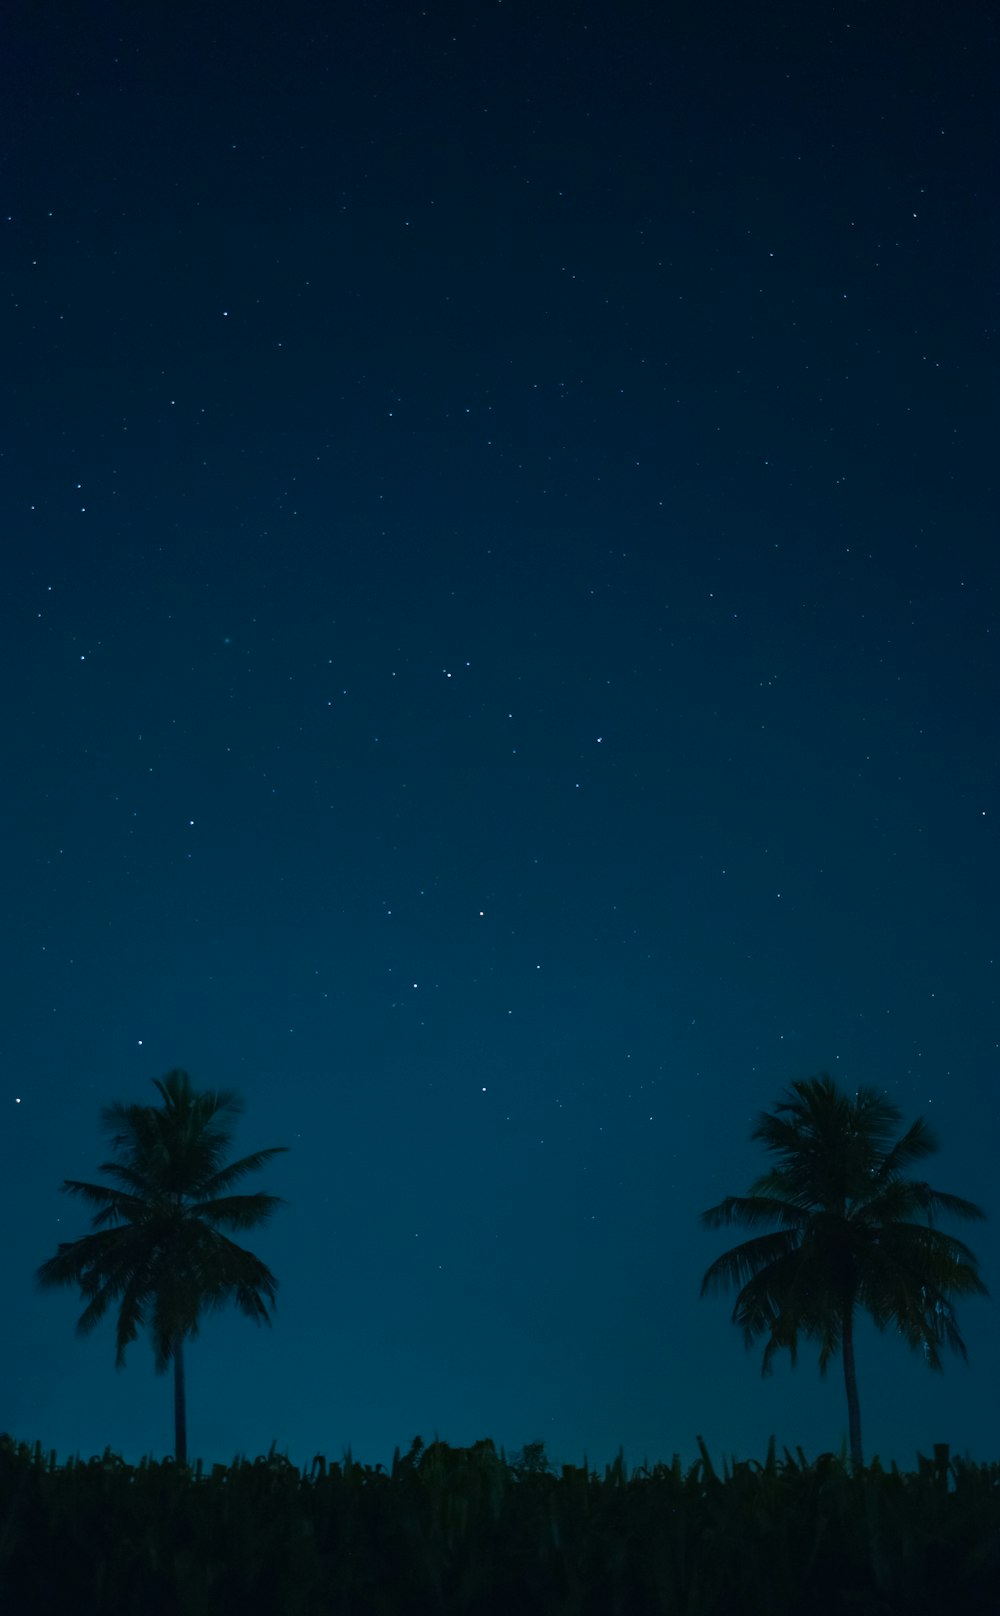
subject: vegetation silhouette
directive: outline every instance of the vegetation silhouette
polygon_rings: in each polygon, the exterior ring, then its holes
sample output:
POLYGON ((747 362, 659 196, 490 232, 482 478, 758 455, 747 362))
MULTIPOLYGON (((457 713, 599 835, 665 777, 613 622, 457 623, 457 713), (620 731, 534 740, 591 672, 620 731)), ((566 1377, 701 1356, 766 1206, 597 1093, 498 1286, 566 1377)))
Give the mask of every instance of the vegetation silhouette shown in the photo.
POLYGON ((136 1468, 111 1453, 59 1464, 55 1455, 0 1434, 0 1610, 57 1616, 232 1612, 246 1616, 537 1616, 805 1616, 942 1616, 996 1616, 1000 1550, 1000 1465, 978 1465, 938 1450, 908 1474, 873 1463, 858 1475, 831 1453, 809 1462, 801 1449, 779 1456, 772 1438, 765 1461, 713 1461, 702 1440, 693 1466, 658 1464, 629 1472, 621 1455, 602 1470, 566 1464, 557 1474, 537 1442, 509 1459, 486 1438, 463 1450, 418 1439, 387 1468, 317 1455, 300 1469, 279 1452, 210 1466, 143 1460, 136 1468))
POLYGON ((764 1336, 763 1375, 770 1373, 775 1352, 785 1347, 795 1364, 799 1334, 819 1343, 821 1374, 838 1351, 842 1356, 847 1400, 851 1464, 857 1471, 864 1462, 854 1348, 854 1318, 867 1311, 881 1333, 892 1325, 934 1370, 942 1370, 940 1348, 945 1344, 966 1358, 951 1299, 988 1293, 976 1258, 967 1245, 935 1227, 940 1214, 970 1221, 986 1217, 980 1206, 904 1175, 913 1164, 938 1150, 937 1136, 921 1118, 896 1139, 903 1113, 873 1088, 844 1093, 827 1073, 793 1083, 771 1113, 762 1112, 751 1134, 777 1162, 751 1185, 748 1196, 730 1196, 700 1215, 704 1228, 779 1226, 723 1253, 705 1272, 700 1293, 739 1286, 731 1320, 741 1327, 747 1348, 764 1336))
POLYGON ((126 1348, 147 1324, 151 1330, 157 1374, 174 1367, 175 1461, 187 1465, 184 1341, 198 1335, 200 1315, 232 1302, 256 1324, 270 1323, 278 1281, 266 1265, 221 1232, 249 1230, 266 1222, 283 1200, 267 1193, 227 1194, 232 1186, 289 1147, 270 1147, 224 1165, 232 1134, 231 1120, 242 1112, 242 1102, 233 1090, 194 1091, 187 1073, 176 1069, 156 1083, 162 1106, 113 1103, 102 1111, 102 1124, 110 1132, 114 1159, 99 1166, 112 1185, 65 1180, 61 1188, 99 1207, 91 1222, 97 1232, 58 1246, 57 1254, 38 1267, 36 1280, 43 1289, 78 1283, 87 1304, 77 1324, 78 1334, 89 1334, 114 1303, 118 1303, 116 1367, 124 1367, 126 1348))

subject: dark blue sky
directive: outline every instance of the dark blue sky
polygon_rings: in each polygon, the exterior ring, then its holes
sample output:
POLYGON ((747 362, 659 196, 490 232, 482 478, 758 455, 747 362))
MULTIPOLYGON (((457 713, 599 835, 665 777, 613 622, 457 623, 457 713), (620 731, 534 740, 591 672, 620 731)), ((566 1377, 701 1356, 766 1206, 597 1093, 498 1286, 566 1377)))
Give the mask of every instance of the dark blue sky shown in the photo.
MULTIPOLYGON (((694 1456, 696 1432, 716 1451, 761 1455, 769 1435, 811 1453, 841 1445, 847 1421, 839 1371, 821 1384, 811 1352, 763 1383, 721 1300, 698 1301, 701 1274, 726 1241, 698 1229, 699 1211, 748 1185, 763 1164, 748 1132, 786 1083, 826 1068, 848 1085, 874 1084, 941 1132, 930 1181, 994 1209, 998 1058, 996 375, 995 22, 983 7, 779 6, 485 3, 291 4, 13 7, 5 71, 2 277, 5 1049, 0 1427, 66 1452, 171 1450, 171 1391, 142 1340, 116 1375, 112 1326, 76 1342, 77 1295, 35 1294, 34 1267, 89 1223, 59 1182, 97 1176, 103 1104, 156 1098, 150 1082, 175 1066, 246 1097, 237 1147, 292 1146, 258 1182, 290 1203, 252 1244, 281 1280, 274 1331, 211 1318, 188 1356, 190 1450, 216 1460, 278 1447, 383 1461, 414 1436, 544 1443, 557 1460, 694 1456)), ((987 1459, 1000 1454, 996 1309, 981 1301, 959 1311, 971 1358, 935 1378, 896 1341, 862 1334, 858 1362, 866 1449, 907 1463, 937 1440, 987 1459)), ((990 1223, 969 1234, 994 1289, 997 1233, 990 1223)))

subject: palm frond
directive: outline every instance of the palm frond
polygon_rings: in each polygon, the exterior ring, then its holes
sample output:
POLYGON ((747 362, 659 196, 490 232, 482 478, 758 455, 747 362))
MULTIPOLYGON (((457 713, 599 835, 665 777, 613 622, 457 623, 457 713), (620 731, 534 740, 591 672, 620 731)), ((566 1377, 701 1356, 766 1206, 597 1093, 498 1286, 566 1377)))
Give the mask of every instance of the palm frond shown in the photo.
POLYGON ((190 1208, 191 1215, 205 1220, 213 1225, 236 1230, 253 1228, 266 1222, 280 1206, 286 1204, 281 1197, 262 1192, 247 1195, 233 1196, 195 1203, 190 1208))
POLYGON ((930 1225, 898 1221, 881 1228, 877 1242, 886 1257, 902 1274, 921 1275, 925 1269, 934 1271, 942 1280, 947 1276, 955 1286, 970 1285, 970 1293, 988 1294, 978 1273, 979 1260, 968 1245, 958 1237, 930 1225))
MULTIPOLYGON (((850 1127, 860 1132, 881 1157, 891 1145, 902 1119, 902 1112, 899 1106, 884 1093, 869 1087, 859 1087, 852 1100, 849 1095, 845 1095, 846 1104, 845 1115, 850 1127)), ((924 1124, 928 1136, 932 1131, 924 1124)))
POLYGON ((98 1185, 85 1182, 65 1180, 62 1186, 63 1191, 77 1196, 98 1206, 101 1210, 96 1213, 92 1221, 94 1226, 125 1221, 133 1221, 141 1216, 147 1203, 135 1195, 130 1195, 109 1186, 98 1185))
POLYGON ((878 1181, 883 1182, 899 1176, 917 1161, 937 1152, 939 1148, 939 1141, 933 1129, 924 1119, 918 1118, 898 1141, 884 1152, 877 1174, 878 1181))
POLYGON ((253 1153, 221 1169, 198 1184, 198 1195, 202 1198, 213 1198, 248 1174, 260 1170, 270 1159, 278 1154, 286 1153, 289 1147, 280 1146, 267 1148, 253 1153))
POLYGON ((58 1245, 56 1254, 38 1267, 35 1276, 38 1288, 47 1289, 75 1283, 84 1283, 87 1273, 93 1268, 99 1267, 113 1251, 115 1242, 120 1238, 120 1231, 104 1231, 85 1236, 73 1242, 63 1242, 58 1245))
POLYGON ((931 1220, 938 1215, 942 1214, 965 1221, 984 1221, 987 1217, 985 1210, 970 1200, 946 1192, 934 1190, 929 1185, 921 1184, 920 1188, 922 1199, 922 1208, 931 1220))
POLYGON ((244 1107, 242 1097, 234 1090, 193 1090, 188 1072, 175 1068, 163 1080, 154 1080, 154 1085, 163 1097, 165 1111, 180 1116, 195 1112, 203 1125, 218 1115, 225 1114, 235 1117, 242 1114, 244 1107))
POLYGON ((812 1177, 805 1177, 784 1167, 770 1169, 758 1177, 750 1186, 749 1196, 776 1200, 793 1209, 799 1217, 822 1204, 818 1197, 817 1187, 812 1177))
POLYGON ((700 1294, 704 1296, 712 1291, 746 1285, 749 1280, 799 1249, 800 1237, 796 1230, 774 1232, 743 1243, 724 1253, 711 1264, 703 1277, 700 1294))
POLYGON ((114 1180, 128 1191, 141 1198, 147 1198, 156 1193, 156 1183, 148 1168, 144 1170, 134 1163, 116 1159, 99 1164, 99 1171, 114 1180))
POLYGON ((789 1227, 797 1227, 803 1222, 803 1214, 800 1208, 777 1196, 757 1193, 757 1187, 753 1186, 750 1195, 745 1197, 729 1196, 716 1206, 708 1209, 700 1215, 700 1223, 707 1229, 716 1229, 736 1223, 746 1227, 758 1227, 763 1224, 776 1222, 789 1227))
MULTIPOLYGON (((137 1295, 130 1291, 126 1294, 119 1312, 116 1328, 116 1353, 115 1364, 117 1369, 125 1367, 125 1355, 127 1347, 135 1341, 146 1326, 147 1318, 146 1308, 140 1301, 137 1295)), ((155 1367, 157 1373, 163 1373, 166 1366, 157 1356, 155 1367)))

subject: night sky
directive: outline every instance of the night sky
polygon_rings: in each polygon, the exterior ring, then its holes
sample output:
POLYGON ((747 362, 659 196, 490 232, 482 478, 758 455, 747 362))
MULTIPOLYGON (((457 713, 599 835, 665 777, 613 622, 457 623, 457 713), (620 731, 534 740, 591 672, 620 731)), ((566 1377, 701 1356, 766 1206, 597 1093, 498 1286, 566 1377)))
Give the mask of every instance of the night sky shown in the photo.
MULTIPOLYGON (((187 1356, 190 1451, 214 1461, 268 1450, 385 1462, 414 1437, 544 1444, 556 1462, 695 1458, 698 1432, 716 1455, 762 1456, 769 1436, 812 1455, 843 1443, 847 1416, 839 1364, 821 1382, 811 1347, 764 1382, 721 1298, 698 1300, 702 1272, 732 1237, 705 1234, 697 1216, 764 1168, 749 1129, 790 1081, 827 1069, 847 1086, 874 1085, 941 1134, 930 1182, 981 1203, 995 1221, 963 1230, 997 1290, 998 1009, 996 392, 996 14, 982 5, 529 3, 511 0, 59 5, 30 0, 8 7, 4 50, 0 363, 4 821, 1 1429, 67 1453, 172 1451, 172 1380, 157 1380, 146 1338, 115 1372, 113 1324, 77 1341, 78 1292, 36 1293, 36 1265, 90 1228, 88 1209, 58 1191, 107 1159, 101 1106, 157 1098, 151 1082, 176 1066, 246 1099, 234 1149, 292 1147, 249 1185, 287 1198, 270 1227, 245 1238, 281 1282, 272 1331, 230 1313, 208 1319, 187 1356)), ((971 1359, 935 1376, 897 1340, 862 1331, 857 1353, 866 1451, 910 1465, 937 1440, 983 1460, 1000 1458, 996 1305, 958 1307, 971 1359)))

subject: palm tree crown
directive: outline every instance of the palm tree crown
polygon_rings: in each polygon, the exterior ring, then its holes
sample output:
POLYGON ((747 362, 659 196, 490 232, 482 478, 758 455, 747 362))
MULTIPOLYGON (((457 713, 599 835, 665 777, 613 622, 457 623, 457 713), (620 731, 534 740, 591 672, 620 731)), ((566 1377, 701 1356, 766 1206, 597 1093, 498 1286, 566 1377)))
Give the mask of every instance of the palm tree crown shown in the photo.
POLYGON ((57 1254, 39 1267, 36 1280, 44 1288, 78 1283, 86 1304, 76 1329, 86 1335, 117 1302, 116 1365, 123 1367, 126 1348, 147 1325, 151 1332, 158 1374, 174 1361, 179 1462, 185 1461, 182 1344, 198 1334, 200 1314, 232 1302, 255 1323, 270 1323, 278 1280, 258 1257, 231 1241, 223 1231, 240 1231, 262 1225, 282 1203, 279 1197, 265 1193, 229 1194, 231 1187, 288 1147, 270 1147, 224 1165, 232 1134, 231 1121, 243 1108, 233 1091, 194 1091, 187 1073, 176 1069, 155 1084, 164 1103, 157 1107, 116 1102, 104 1109, 101 1120, 111 1136, 113 1159, 100 1165, 111 1185, 65 1180, 62 1188, 98 1207, 91 1222, 97 1232, 58 1246, 57 1254))
POLYGON ((904 1175, 910 1167, 938 1149, 937 1137, 921 1118, 896 1138, 902 1114, 893 1103, 870 1088, 846 1095, 826 1073, 794 1083, 772 1113, 762 1113, 751 1135, 772 1155, 775 1164, 753 1183, 746 1197, 731 1196, 702 1214, 701 1223, 710 1230, 737 1223, 749 1229, 778 1225, 721 1255, 706 1271, 700 1292, 738 1287, 733 1314, 748 1347, 765 1338, 762 1373, 769 1374, 776 1351, 786 1348, 794 1365, 800 1334, 819 1343, 821 1373, 838 1351, 843 1355, 853 1463, 861 1465, 861 1442, 853 1344, 853 1321, 859 1309, 869 1313, 880 1332, 894 1326, 911 1348, 922 1351, 930 1368, 941 1370, 943 1344, 966 1357, 951 1298, 986 1293, 974 1254, 963 1242, 936 1227, 941 1214, 972 1221, 986 1216, 976 1204, 904 1175))

